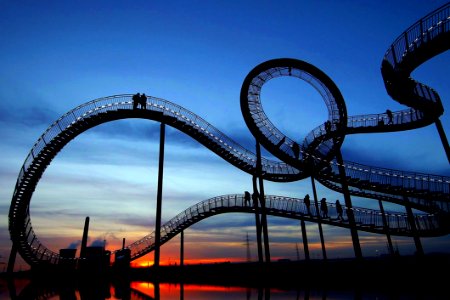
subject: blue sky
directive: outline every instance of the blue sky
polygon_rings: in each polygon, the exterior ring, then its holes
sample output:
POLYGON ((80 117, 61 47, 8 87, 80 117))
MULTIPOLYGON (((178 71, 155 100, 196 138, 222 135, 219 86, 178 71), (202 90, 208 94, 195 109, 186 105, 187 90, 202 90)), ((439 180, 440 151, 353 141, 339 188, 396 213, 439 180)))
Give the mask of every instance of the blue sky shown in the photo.
MULTIPOLYGON (((380 71, 383 55, 395 38, 421 17, 443 5, 444 1, 281 1, 44 1, 0 1, 0 124, 0 256, 0 262, 7 261, 10 247, 7 216, 14 186, 21 166, 33 144, 52 122, 71 109, 92 99, 118 94, 141 92, 177 103, 202 117, 232 138, 253 151, 254 143, 240 112, 239 95, 242 82, 252 68, 269 59, 284 57, 300 59, 315 65, 331 77, 343 94, 349 115, 382 113, 388 108, 394 111, 406 108, 390 99, 385 90, 380 71)), ((124 237, 130 242, 153 231, 157 180, 159 126, 156 122, 133 119, 103 124, 80 135, 62 150, 45 172, 32 198, 31 211, 33 226, 41 241, 55 251, 80 241, 85 216, 91 216, 91 242, 106 239, 110 246, 120 244, 124 237)), ((195 203, 222 194, 240 193, 251 188, 251 178, 178 131, 168 128, 166 140, 163 222, 195 203)), ((405 132, 347 136, 342 147, 343 159, 376 166, 450 176, 447 160, 435 126, 405 132)), ((263 105, 269 117, 282 131, 299 140, 326 118, 326 108, 319 96, 303 82, 284 78, 267 83, 263 91, 263 105)), ((254 242, 253 216, 234 214, 205 220, 186 231, 186 259, 236 257, 246 257, 244 241, 247 231, 254 242)), ((436 89, 441 97, 445 110, 441 120, 446 131, 450 131, 450 90, 447 73, 450 68, 450 55, 446 52, 425 63, 411 74, 414 78, 436 89)), ((295 243, 302 244, 298 221, 269 218, 273 257, 296 258, 295 243)), ((325 239, 332 257, 353 256, 349 231, 325 226, 325 239)), ((307 178, 294 184, 266 183, 266 193, 302 198, 312 190, 307 178)), ((364 256, 386 251, 384 236, 361 234, 364 256)), ((450 249, 448 237, 422 240, 426 252, 450 249)), ((162 249, 162 259, 178 260, 178 238, 162 249)), ((412 239, 394 238, 396 244, 404 254, 414 252, 412 239)), ((308 236, 313 246, 318 244, 317 225, 308 223, 308 236)), ((342 196, 319 186, 319 195, 331 200, 342 196)), ((376 207, 376 202, 354 198, 354 206, 376 207)), ((319 256, 320 251, 312 249, 312 256, 319 256)))

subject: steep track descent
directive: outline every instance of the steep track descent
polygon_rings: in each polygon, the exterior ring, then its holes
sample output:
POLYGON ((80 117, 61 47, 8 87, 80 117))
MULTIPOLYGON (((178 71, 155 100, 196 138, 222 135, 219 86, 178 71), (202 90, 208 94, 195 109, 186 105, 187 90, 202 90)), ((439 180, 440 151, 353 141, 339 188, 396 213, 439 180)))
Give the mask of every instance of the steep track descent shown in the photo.
MULTIPOLYGON (((340 192, 343 184, 338 168, 344 168, 350 194, 410 206, 426 213, 415 217, 419 236, 436 236, 450 233, 448 218, 450 210, 450 178, 444 176, 416 173, 368 166, 346 161, 340 165, 335 157, 347 134, 409 130, 429 125, 436 121, 443 112, 440 96, 433 89, 410 78, 410 73, 422 63, 449 48, 450 20, 450 3, 423 18, 400 36, 388 50, 382 62, 382 73, 388 94, 395 100, 411 108, 393 113, 392 124, 387 113, 347 117, 344 99, 331 79, 319 69, 305 62, 293 59, 274 59, 261 64, 254 68, 245 79, 241 91, 241 107, 244 118, 251 132, 261 144, 282 162, 262 158, 262 175, 265 180, 280 182, 296 181, 313 175, 325 186, 340 192), (260 96, 261 86, 271 79, 283 76, 294 76, 309 83, 321 94, 328 108, 329 121, 316 128, 299 144, 285 135, 272 124, 263 111, 260 96)), ((31 265, 59 263, 59 255, 47 248, 39 240, 32 227, 29 210, 32 195, 45 169, 64 146, 81 133, 99 124, 125 118, 141 118, 163 122, 187 134, 234 166, 249 174, 256 174, 256 155, 238 144, 200 117, 176 104, 154 97, 149 97, 146 110, 133 109, 131 95, 118 95, 94 100, 77 107, 62 116, 47 129, 33 146, 20 171, 12 198, 9 216, 9 228, 12 241, 25 261, 31 265)), ((164 225, 161 236, 164 242, 185 228, 203 218, 220 213, 233 212, 254 212, 254 208, 242 204, 242 195, 217 197, 198 204, 194 213, 184 212, 164 225)), ((355 213, 358 229, 373 232, 387 232, 400 235, 413 235, 407 222, 399 222, 403 215, 398 215, 396 220, 388 223, 388 227, 380 225, 381 212, 358 208, 352 208, 355 213)), ((305 214, 302 201, 286 197, 266 196, 269 214, 317 222, 317 215, 305 214)), ((134 258, 140 257, 153 249, 152 234, 130 245, 134 258)), ((321 219, 324 223, 345 227, 349 225, 336 219, 321 219)), ((385 213, 384 217, 391 218, 392 213, 385 213)))

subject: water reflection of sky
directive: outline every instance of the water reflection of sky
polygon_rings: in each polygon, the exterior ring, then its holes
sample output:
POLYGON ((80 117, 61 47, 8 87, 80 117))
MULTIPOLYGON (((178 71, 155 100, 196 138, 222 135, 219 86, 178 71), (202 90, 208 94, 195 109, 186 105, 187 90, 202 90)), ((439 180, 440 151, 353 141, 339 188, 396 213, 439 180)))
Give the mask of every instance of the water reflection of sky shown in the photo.
MULTIPOLYGON (((31 281, 26 279, 18 279, 14 280, 15 291, 11 291, 6 280, 0 278, 0 300, 33 299, 66 300, 145 300, 149 299, 170 300, 201 300, 205 299, 212 300, 247 299, 270 300, 279 299, 326 299, 330 300, 337 299, 391 299, 393 294, 400 299, 414 299, 419 295, 409 288, 395 291, 379 290, 368 290, 358 291, 351 287, 331 290, 307 289, 307 287, 286 289, 274 288, 266 288, 204 285, 196 284, 187 284, 161 283, 157 285, 151 282, 137 281, 119 286, 113 284, 84 286, 79 284, 74 285, 45 287, 31 288, 31 281)), ((422 299, 439 299, 437 295, 432 295, 430 290, 422 299)))
MULTIPOLYGON (((181 285, 161 284, 160 287, 160 299, 168 300, 183 299, 195 299, 199 300, 206 299, 212 299, 216 300, 227 299, 268 299, 270 296, 270 299, 323 299, 324 296, 327 299, 342 299, 353 298, 353 293, 332 292, 333 296, 328 297, 327 293, 320 291, 294 290, 269 289, 265 289, 238 287, 210 286, 211 285, 186 285, 182 286, 183 291, 180 290, 181 285), (180 294, 183 294, 183 298, 181 298, 180 294)), ((153 297, 154 293, 154 286, 150 283, 132 283, 132 289, 139 292, 153 297)))

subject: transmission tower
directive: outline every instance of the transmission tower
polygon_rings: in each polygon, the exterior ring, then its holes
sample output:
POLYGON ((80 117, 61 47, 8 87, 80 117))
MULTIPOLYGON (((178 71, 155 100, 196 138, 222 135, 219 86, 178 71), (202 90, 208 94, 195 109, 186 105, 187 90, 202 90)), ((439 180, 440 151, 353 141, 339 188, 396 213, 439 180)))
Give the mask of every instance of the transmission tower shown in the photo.
POLYGON ((247 256, 247 262, 251 262, 251 258, 250 245, 250 240, 247 232, 246 236, 246 240, 247 256))
POLYGON ((297 260, 300 261, 300 255, 298 245, 298 243, 296 243, 296 248, 297 260))

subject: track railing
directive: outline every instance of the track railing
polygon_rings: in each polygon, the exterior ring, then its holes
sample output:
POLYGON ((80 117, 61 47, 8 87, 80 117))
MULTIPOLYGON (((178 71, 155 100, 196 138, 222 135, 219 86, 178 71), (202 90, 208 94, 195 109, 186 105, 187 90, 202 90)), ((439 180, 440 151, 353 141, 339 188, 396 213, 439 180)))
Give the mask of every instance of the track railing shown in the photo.
MULTIPOLYGON (((44 246, 37 237, 31 225, 28 209, 34 189, 42 174, 58 151, 79 133, 102 122, 102 118, 108 121, 125 117, 139 117, 153 119, 150 115, 142 115, 147 112, 158 113, 178 123, 171 126, 187 127, 192 133, 187 133, 200 141, 226 160, 236 165, 246 165, 245 171, 251 174, 255 174, 256 158, 254 153, 244 148, 200 117, 176 104, 159 98, 148 97, 146 110, 132 115, 133 107, 130 94, 126 94, 96 99, 79 106, 65 114, 51 125, 39 138, 32 148, 21 167, 14 191, 9 214, 9 224, 13 242, 17 243, 28 262, 44 261, 54 263, 58 261, 58 255, 44 246)), ((398 203, 398 194, 407 195, 411 206, 420 204, 420 208, 433 213, 439 208, 445 213, 449 213, 449 177, 366 166, 350 162, 344 162, 344 167, 349 183, 352 187, 375 192, 383 195, 381 199, 398 203)), ((450 31, 450 4, 447 4, 423 18, 403 33, 387 51, 384 60, 395 70, 407 64, 407 59, 420 50, 424 45, 428 45, 450 31)), ((264 82, 276 77, 289 75, 296 76, 309 82, 316 87, 326 102, 332 120, 339 120, 339 116, 344 113, 334 101, 332 93, 317 79, 305 73, 295 73, 299 70, 284 67, 271 69, 252 82, 254 88, 249 94, 255 109, 254 115, 257 126, 270 143, 276 145, 283 136, 263 114, 257 112, 260 106, 259 90, 264 82)), ((174 221, 163 227, 164 233, 162 237, 168 239, 180 228, 220 209, 216 201, 191 207, 189 212, 185 211, 182 220, 174 221)), ((263 178, 275 181, 295 181, 301 171, 284 162, 274 161, 262 158, 263 178)), ((306 137, 305 148, 317 145, 319 154, 312 158, 322 161, 326 153, 330 153, 334 145, 324 124, 316 128, 306 137)), ((387 114, 370 115, 345 118, 347 128, 363 128, 376 127, 381 131, 388 126, 389 118, 387 114)), ((413 129, 415 122, 422 122, 426 118, 421 110, 413 109, 408 111, 394 112, 392 126, 406 125, 411 128, 398 127, 398 130, 413 129)), ((407 78, 407 84, 411 84, 414 94, 429 102, 440 104, 440 97, 432 88, 407 78)), ((380 226, 380 214, 374 211, 354 209, 355 219, 361 226, 377 228, 380 226)), ((295 201, 279 203, 274 199, 269 199, 268 211, 288 217, 300 213, 291 207, 302 205, 295 201), (279 205, 291 205, 290 209, 275 208, 271 203, 279 205)), ((439 228, 439 215, 416 215, 416 227, 424 231, 439 228)), ((326 161, 331 168, 318 170, 322 180, 329 180, 339 186, 341 181, 336 160, 326 161)), ((401 234, 410 230, 408 223, 404 215, 387 215, 389 228, 401 234)), ((223 203, 232 199, 220 199, 227 209, 243 210, 238 204, 243 200, 236 197, 233 207, 232 202, 223 203)), ((280 148, 289 156, 295 156, 292 149, 293 141, 286 137, 286 142, 280 148)), ((332 123, 331 131, 340 131, 336 127, 332 123)), ((308 152, 300 152, 301 157, 307 156, 308 152)), ((149 242, 140 240, 140 243, 148 246, 149 242)), ((331 212, 334 206, 330 205, 331 212)))
POLYGON ((413 89, 413 93, 418 96, 423 100, 438 104, 439 110, 443 110, 441 101, 437 92, 429 86, 418 82, 408 77, 411 70, 416 67, 413 65, 409 65, 407 57, 413 57, 418 50, 425 48, 425 46, 442 37, 450 32, 450 3, 448 3, 430 13, 411 26, 395 40, 391 46, 386 52, 383 60, 388 63, 392 69, 397 71, 400 79, 402 76, 403 83, 409 86, 413 89))
POLYGON ((401 63, 406 56, 432 40, 439 37, 444 33, 450 31, 450 3, 447 3, 424 17, 412 25, 395 40, 389 49, 385 52, 385 59, 389 61, 391 65, 395 66, 401 63))
MULTIPOLYGON (((196 204, 188 208, 161 226, 161 243, 165 243, 180 232, 195 223, 207 218, 218 214, 243 212, 244 213, 254 213, 256 210, 251 203, 245 201, 244 195, 236 194, 238 195, 225 195, 212 198, 196 204)), ((347 214, 348 208, 342 205, 343 211, 342 219, 338 219, 338 215, 335 203, 326 203, 328 210, 328 218, 323 217, 323 212, 316 209, 315 205, 310 205, 309 210, 302 199, 278 196, 266 195, 266 214, 296 219, 317 220, 320 218, 321 222, 343 227, 349 227, 347 219, 347 214)), ((411 225, 406 214, 394 212, 385 212, 384 217, 386 224, 383 223, 383 214, 379 211, 365 208, 353 207, 352 210, 359 230, 379 233, 388 231, 392 234, 411 235, 412 231, 411 225)), ((441 220, 439 215, 433 214, 419 214, 414 217, 415 222, 420 234, 427 235, 433 234, 441 225, 441 220)), ((152 233, 126 247, 131 250, 131 256, 132 260, 136 259, 154 250, 155 242, 155 236, 153 231, 152 233)))
MULTIPOLYGON (((29 182, 36 176, 35 169, 36 162, 41 160, 47 155, 47 151, 66 131, 76 131, 78 127, 96 117, 106 113, 122 110, 132 110, 131 95, 118 95, 91 101, 74 109, 64 115, 52 124, 36 142, 26 159, 19 174, 10 212, 10 224, 14 223, 16 213, 22 205, 28 205, 29 200, 22 191, 29 188, 29 182), (25 203, 21 203, 25 196, 25 203)), ((370 183, 390 185, 396 187, 426 190, 434 192, 439 192, 448 195, 450 181, 447 177, 424 174, 408 173, 394 170, 370 167, 354 163, 346 162, 345 166, 347 175, 362 181, 366 180, 370 183)), ((146 110, 152 110, 176 118, 195 129, 216 144, 231 153, 237 159, 241 159, 250 164, 255 162, 255 155, 235 143, 229 138, 194 114, 168 101, 156 98, 150 97, 146 110)), ((28 221, 29 215, 23 223, 28 225, 20 232, 27 235, 27 240, 32 255, 36 258, 56 263, 58 261, 59 255, 43 246, 37 237, 28 221)), ((273 163, 269 160, 263 160, 262 164, 265 171, 272 171, 277 174, 294 173, 295 169, 284 163, 273 163)), ((332 170, 337 174, 337 163, 331 162, 332 170)), ((324 129, 320 127, 319 131, 323 133, 324 129)), ((38 178, 34 178, 37 182, 38 178)))

